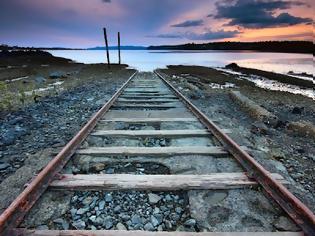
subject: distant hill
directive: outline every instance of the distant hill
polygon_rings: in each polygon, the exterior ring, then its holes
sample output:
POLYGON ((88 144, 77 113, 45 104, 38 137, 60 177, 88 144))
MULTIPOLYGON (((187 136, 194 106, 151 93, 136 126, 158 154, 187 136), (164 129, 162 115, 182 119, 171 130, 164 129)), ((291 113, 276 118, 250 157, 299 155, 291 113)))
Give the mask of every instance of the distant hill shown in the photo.
MULTIPOLYGON (((146 50, 147 48, 148 47, 140 46, 121 46, 121 50, 146 50)), ((94 47, 92 48, 87 48, 87 50, 105 50, 105 47, 94 47)), ((111 46, 110 45, 109 50, 117 50, 118 48, 118 46, 111 46)))
MULTIPOLYGON (((6 45, 2 44, 1 46, 0 44, 0 50, 105 50, 105 47, 101 47, 85 48, 72 48, 54 47, 28 47, 10 46, 6 45)), ((121 46, 121 50, 146 50, 147 48, 148 47, 140 46, 121 46)), ((116 50, 119 48, 116 46, 110 46, 109 49, 112 50, 116 50)))
POLYGON ((309 41, 266 41, 262 42, 218 42, 199 44, 192 43, 179 45, 172 45, 150 46, 147 48, 150 50, 248 50, 266 52, 276 52, 297 53, 301 53, 314 54, 314 46, 313 42, 309 41))

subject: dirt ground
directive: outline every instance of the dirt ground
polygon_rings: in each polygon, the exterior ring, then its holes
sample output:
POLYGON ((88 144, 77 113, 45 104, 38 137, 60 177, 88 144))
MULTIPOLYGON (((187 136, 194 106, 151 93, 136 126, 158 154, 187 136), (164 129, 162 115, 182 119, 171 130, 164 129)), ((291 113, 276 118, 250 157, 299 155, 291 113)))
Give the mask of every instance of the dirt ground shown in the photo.
POLYGON ((6 99, 14 97, 10 100, 11 106, 1 107, 0 118, 0 180, 1 184, 0 191, 0 211, 2 212, 24 187, 27 182, 46 165, 53 156, 51 152, 55 152, 69 141, 91 117, 116 91, 135 71, 126 69, 126 65, 113 65, 110 70, 103 64, 86 65, 74 63, 66 59, 53 57, 46 54, 38 53, 34 55, 12 55, 1 61, 0 78, 3 84, 8 85, 0 96, 0 104, 4 104, 6 99), (36 96, 29 95, 27 102, 22 103, 17 97, 23 92, 27 92, 31 84, 36 85, 36 89, 44 88, 57 81, 63 82, 58 88, 54 88, 50 91, 36 91, 36 96), (28 76, 28 78, 11 82, 6 81, 21 76, 28 76), (6 68, 10 66, 21 66, 22 64, 28 65, 18 69, 6 68), (4 93, 11 96, 2 97, 4 93), (51 78, 52 73, 57 78, 51 78), (36 81, 38 77, 44 78, 36 81))
POLYGON ((308 136, 303 133, 293 132, 288 125, 292 122, 301 122, 305 121, 314 125, 315 121, 315 102, 311 99, 306 97, 285 92, 267 90, 256 87, 252 82, 244 80, 239 80, 236 75, 228 75, 212 68, 188 66, 172 66, 167 69, 159 70, 167 75, 168 79, 211 119, 219 120, 216 123, 222 128, 233 128, 234 132, 231 135, 239 144, 247 146, 254 157, 258 161, 266 168, 271 171, 281 172, 284 171, 297 183, 291 190, 309 207, 315 212, 315 200, 315 138, 310 135, 308 136), (250 116, 236 101, 231 98, 230 93, 233 90, 237 90, 259 105, 278 117, 279 120, 274 124, 267 124, 250 116), (236 85, 232 88, 219 86, 228 83, 236 85), (217 88, 213 88, 215 83, 217 88))

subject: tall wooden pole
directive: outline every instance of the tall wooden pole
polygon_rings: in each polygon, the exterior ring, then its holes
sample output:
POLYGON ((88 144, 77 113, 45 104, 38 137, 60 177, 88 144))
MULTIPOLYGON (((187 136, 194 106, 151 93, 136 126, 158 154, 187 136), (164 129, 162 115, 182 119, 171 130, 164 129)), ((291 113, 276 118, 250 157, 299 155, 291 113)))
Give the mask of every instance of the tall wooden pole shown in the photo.
POLYGON ((108 42, 106 28, 103 28, 105 41, 106 48, 107 60, 108 67, 110 70, 110 62, 109 53, 108 42))
POLYGON ((121 60, 120 47, 120 32, 118 32, 118 52, 119 64, 121 64, 121 60))

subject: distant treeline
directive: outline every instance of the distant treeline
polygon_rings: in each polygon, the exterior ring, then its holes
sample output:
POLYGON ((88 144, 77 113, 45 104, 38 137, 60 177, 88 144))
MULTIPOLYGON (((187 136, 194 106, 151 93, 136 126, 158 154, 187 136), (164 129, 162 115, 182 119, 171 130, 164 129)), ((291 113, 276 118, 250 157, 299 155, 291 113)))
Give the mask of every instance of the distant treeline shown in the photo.
POLYGON ((82 49, 76 48, 71 48, 55 47, 25 47, 15 46, 11 46, 3 44, 1 45, 0 46, 0 50, 6 51, 7 50, 26 50, 30 51, 43 50, 80 50, 82 49))
MULTIPOLYGON (((248 50, 264 52, 276 52, 297 53, 301 53, 314 54, 314 46, 313 42, 309 41, 266 41, 262 42, 216 42, 200 44, 191 43, 179 45, 171 45, 151 46, 147 47, 137 46, 121 46, 121 50, 180 50, 236 50, 248 50)), ((47 47, 29 47, 9 46, 4 44, 0 46, 0 50, 59 50, 104 50, 104 47, 98 47, 81 49, 79 48, 47 47)), ((116 46, 112 46, 108 49, 112 50, 116 50, 118 48, 116 46)))
POLYGON ((147 48, 150 50, 248 50, 266 52, 275 52, 298 53, 305 53, 314 54, 314 46, 313 42, 307 41, 266 41, 262 42, 218 42, 199 44, 192 43, 179 45, 171 45, 151 46, 147 48))

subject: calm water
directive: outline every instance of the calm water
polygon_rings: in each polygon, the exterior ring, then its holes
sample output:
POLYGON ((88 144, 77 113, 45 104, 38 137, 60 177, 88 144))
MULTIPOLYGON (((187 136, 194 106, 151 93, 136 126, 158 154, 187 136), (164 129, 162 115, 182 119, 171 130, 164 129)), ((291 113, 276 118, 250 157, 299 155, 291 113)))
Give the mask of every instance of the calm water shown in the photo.
MULTIPOLYGON (((254 68, 281 73, 288 73, 289 71, 293 71, 297 73, 305 72, 314 75, 314 67, 312 55, 306 54, 274 53, 264 53, 243 51, 239 52, 223 51, 159 51, 137 50, 125 50, 121 52, 122 62, 141 71, 152 71, 157 68, 163 68, 169 65, 196 65, 212 67, 222 67, 229 63, 234 62, 245 67, 254 68)), ((65 50, 60 51, 48 51, 53 54, 53 55, 71 59, 78 62, 87 63, 103 63, 106 59, 105 51, 99 50, 81 50, 77 51, 65 50)), ((113 63, 117 63, 118 60, 117 51, 112 50, 110 53, 110 58, 113 63)))

